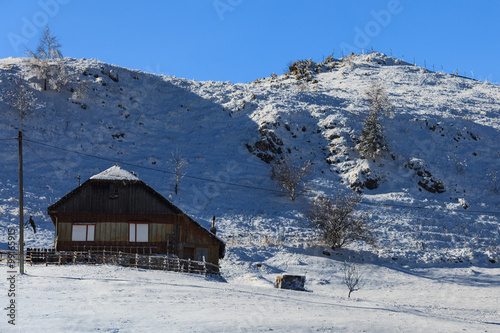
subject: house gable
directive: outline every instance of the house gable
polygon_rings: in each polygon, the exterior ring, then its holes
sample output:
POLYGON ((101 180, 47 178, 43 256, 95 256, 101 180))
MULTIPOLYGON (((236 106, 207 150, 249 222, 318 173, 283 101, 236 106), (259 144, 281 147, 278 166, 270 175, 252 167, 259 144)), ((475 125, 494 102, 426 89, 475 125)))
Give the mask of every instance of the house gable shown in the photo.
POLYGON ((132 181, 100 180, 90 179, 52 205, 48 209, 49 213, 54 212, 106 213, 141 214, 155 214, 174 215, 183 214, 179 209, 151 188, 141 181, 132 181))

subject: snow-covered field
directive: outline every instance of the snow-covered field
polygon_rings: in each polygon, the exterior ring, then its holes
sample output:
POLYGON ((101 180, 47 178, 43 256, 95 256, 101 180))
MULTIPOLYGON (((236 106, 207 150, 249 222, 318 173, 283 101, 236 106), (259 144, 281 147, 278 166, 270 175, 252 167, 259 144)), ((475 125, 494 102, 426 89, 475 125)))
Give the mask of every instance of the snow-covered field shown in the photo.
MULTIPOLYGON (((306 292, 275 289, 268 281, 255 278, 251 283, 232 280, 227 283, 202 277, 168 272, 139 270, 112 266, 39 266, 27 267, 27 274, 17 280, 18 295, 17 299, 18 311, 15 329, 5 324, 5 317, 0 325, 2 332, 257 332, 457 332, 496 332, 500 329, 499 310, 500 295, 499 268, 472 268, 468 267, 415 269, 367 264, 360 265, 364 273, 364 287, 347 298, 347 288, 341 284, 340 262, 324 263, 323 274, 327 279, 306 281, 306 292)), ((0 289, 5 290, 5 279, 1 278, 0 289)), ((2 292, 2 304, 6 304, 6 297, 2 292)))
MULTIPOLYGON (((55 231, 45 209, 78 185, 78 175, 83 181, 117 163, 123 168, 137 172, 137 176, 207 228, 215 214, 219 236, 227 243, 226 257, 220 262, 226 283, 173 273, 137 271, 113 267, 27 267, 28 274, 18 279, 20 331, 153 331, 160 329, 183 331, 291 331, 498 331, 500 218, 500 86, 430 71, 378 53, 321 63, 303 62, 310 76, 274 75, 245 84, 225 82, 201 82, 140 72, 92 60, 65 58, 69 79, 60 92, 34 90, 38 81, 22 58, 0 59, 0 161, 0 249, 7 249, 8 229, 18 225, 17 149, 18 113, 10 107, 4 97, 11 81, 22 73, 41 106, 24 116, 24 153, 25 217, 33 216, 38 233, 25 229, 26 247, 51 247, 55 231), (312 196, 350 192, 352 187, 363 193, 362 209, 375 229, 378 246, 373 248, 359 242, 352 245, 327 257, 302 213, 312 196), (373 82, 381 82, 394 106, 393 115, 382 120, 391 152, 375 162, 361 158, 355 149, 368 108, 364 94, 373 82), (281 152, 299 160, 311 160, 314 169, 307 194, 292 202, 271 182, 268 160, 281 152), (345 259, 360 263, 366 285, 348 300, 340 269, 345 259), (306 293, 272 289, 275 276, 283 273, 307 275, 306 293), (189 162, 178 196, 174 192, 170 155, 178 148, 189 162), (422 186, 443 185, 444 193, 431 193, 422 186), (359 186, 370 180, 378 185, 371 190, 359 186)), ((5 303, 5 278, 0 276, 5 303)), ((0 331, 4 331, 6 320, 0 323, 0 331)))

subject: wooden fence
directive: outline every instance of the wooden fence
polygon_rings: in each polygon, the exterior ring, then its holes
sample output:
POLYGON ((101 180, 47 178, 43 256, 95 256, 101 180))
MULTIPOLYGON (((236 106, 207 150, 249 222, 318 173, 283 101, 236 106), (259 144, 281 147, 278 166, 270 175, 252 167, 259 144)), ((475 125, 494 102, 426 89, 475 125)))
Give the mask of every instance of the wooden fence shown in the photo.
POLYGON ((52 249, 33 249, 27 248, 27 255, 30 259, 30 264, 55 264, 59 265, 66 264, 111 264, 120 266, 154 270, 160 270, 180 272, 208 275, 220 275, 220 271, 219 266, 213 264, 205 261, 199 261, 180 259, 176 257, 152 255, 144 255, 136 253, 132 253, 105 251, 75 251, 71 252, 61 251, 57 252, 52 249))
MULTIPOLYGON (((7 264, 12 261, 17 264, 19 261, 19 256, 17 251, 4 250, 0 250, 0 262, 4 262, 7 264)), ((26 255, 25 254, 24 260, 27 264, 31 262, 31 260, 30 256, 26 255)))

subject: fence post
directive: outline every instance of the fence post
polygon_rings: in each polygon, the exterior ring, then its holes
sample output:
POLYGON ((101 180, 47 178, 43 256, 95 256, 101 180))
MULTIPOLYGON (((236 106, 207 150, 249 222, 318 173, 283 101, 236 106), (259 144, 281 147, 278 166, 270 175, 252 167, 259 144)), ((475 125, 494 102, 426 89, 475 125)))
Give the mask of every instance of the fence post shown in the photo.
POLYGON ((75 250, 73 253, 73 265, 77 264, 76 263, 77 252, 75 250))
POLYGON ((191 273, 191 260, 192 259, 188 258, 188 265, 187 269, 188 273, 191 273))
POLYGON ((203 256, 204 273, 205 278, 207 275, 207 266, 205 258, 205 256, 203 256))
POLYGON ((48 265, 48 254, 47 249, 44 249, 45 257, 45 261, 47 267, 48 265))
POLYGON ((88 258, 87 262, 89 265, 91 257, 91 252, 89 249, 88 254, 88 258))
POLYGON ((103 249, 103 265, 107 264, 106 263, 105 258, 105 249, 103 249))
POLYGON ((138 255, 139 257, 138 253, 136 253, 135 260, 135 268, 138 268, 138 255))

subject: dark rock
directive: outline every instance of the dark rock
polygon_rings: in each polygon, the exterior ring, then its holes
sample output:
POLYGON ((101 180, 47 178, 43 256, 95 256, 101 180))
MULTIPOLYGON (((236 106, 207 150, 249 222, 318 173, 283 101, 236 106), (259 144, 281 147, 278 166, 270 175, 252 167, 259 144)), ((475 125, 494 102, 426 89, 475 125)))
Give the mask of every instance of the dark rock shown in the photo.
POLYGON ((268 164, 274 160, 275 158, 274 156, 266 153, 257 153, 256 156, 266 163, 268 164))
POLYGON ((373 179, 369 178, 368 180, 367 178, 363 184, 364 186, 365 187, 370 190, 376 189, 379 186, 378 179, 373 179))
POLYGON ((116 71, 111 70, 108 75, 111 80, 115 82, 119 82, 119 78, 118 73, 114 72, 116 71))
POLYGON ((281 275, 276 277, 276 288, 284 289, 288 289, 301 291, 305 291, 304 284, 305 286, 305 276, 295 275, 281 275))
POLYGON ((446 191, 443 183, 433 178, 430 179, 418 180, 418 185, 422 187, 424 189, 431 193, 443 193, 446 191))
POLYGON ((268 150, 269 150, 269 145, 267 140, 265 139, 264 139, 260 141, 255 143, 255 145, 254 145, 257 150, 264 152, 268 150))

